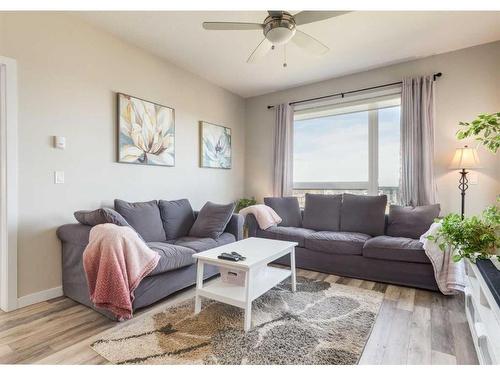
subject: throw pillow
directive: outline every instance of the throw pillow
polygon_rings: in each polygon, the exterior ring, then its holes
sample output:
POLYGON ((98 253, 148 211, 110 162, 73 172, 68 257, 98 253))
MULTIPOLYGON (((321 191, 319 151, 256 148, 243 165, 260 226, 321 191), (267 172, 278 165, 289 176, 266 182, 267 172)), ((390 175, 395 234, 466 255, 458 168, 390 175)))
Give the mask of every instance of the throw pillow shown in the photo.
POLYGON ((189 201, 186 199, 181 199, 179 200, 170 201, 160 200, 159 204, 160 213, 167 240, 171 240, 186 236, 187 236, 195 220, 194 213, 189 201))
POLYGON ((387 235, 394 237, 403 237, 417 239, 429 229, 435 218, 439 217, 440 209, 440 204, 435 204, 433 205, 429 205, 413 207, 406 207, 395 205, 390 206, 387 230, 387 235))
POLYGON ((189 233, 189 236, 202 238, 207 237, 217 239, 224 231, 234 211, 235 205, 234 203, 224 205, 207 202, 202 208, 198 214, 196 219, 189 233))
POLYGON ((282 222, 278 224, 278 226, 289 227, 302 227, 302 217, 298 200, 296 197, 264 197, 264 203, 271 208, 282 218, 282 222))
POLYGON ((349 194, 344 193, 341 210, 340 231, 357 232, 377 236, 384 234, 385 224, 385 211, 387 203, 387 195, 373 196, 369 196, 349 194))
POLYGON ((156 201, 130 203, 119 199, 115 199, 115 210, 122 215, 129 224, 143 237, 146 242, 158 242, 165 241, 166 237, 162 222, 158 205, 156 201))
POLYGON ((340 213, 342 202, 342 195, 340 194, 331 195, 323 194, 314 194, 306 193, 305 198, 305 204, 304 215, 302 224, 304 228, 312 229, 320 231, 340 231, 340 213))
POLYGON ((75 212, 74 215, 75 219, 81 224, 86 225, 93 226, 106 223, 110 223, 115 224, 119 226, 130 226, 129 224, 119 213, 112 209, 108 208, 100 208, 95 210, 80 210, 75 212))
MULTIPOLYGON (((110 208, 101 208, 94 210, 84 210, 76 211, 74 214, 75 219, 80 223, 84 225, 94 226, 96 225, 108 223, 114 224, 120 226, 126 226, 132 228, 135 232, 135 229, 127 222, 124 217, 114 210, 110 208)), ((139 233, 136 232, 141 239, 144 240, 139 233)))

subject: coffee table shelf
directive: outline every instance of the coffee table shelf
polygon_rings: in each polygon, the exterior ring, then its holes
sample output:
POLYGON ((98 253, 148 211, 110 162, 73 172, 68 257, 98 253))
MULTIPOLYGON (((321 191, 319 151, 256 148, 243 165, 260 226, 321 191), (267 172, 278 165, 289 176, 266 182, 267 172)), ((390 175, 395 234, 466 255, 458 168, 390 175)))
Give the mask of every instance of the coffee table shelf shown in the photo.
MULTIPOLYGON (((246 286, 240 286, 224 282, 219 278, 205 283, 201 289, 197 290, 198 294, 204 297, 218 300, 238 307, 245 308, 246 304, 246 286)), ((252 284, 250 299, 254 300, 287 278, 291 276, 291 271, 288 269, 284 269, 268 266, 263 270, 259 270, 258 276, 252 284)))

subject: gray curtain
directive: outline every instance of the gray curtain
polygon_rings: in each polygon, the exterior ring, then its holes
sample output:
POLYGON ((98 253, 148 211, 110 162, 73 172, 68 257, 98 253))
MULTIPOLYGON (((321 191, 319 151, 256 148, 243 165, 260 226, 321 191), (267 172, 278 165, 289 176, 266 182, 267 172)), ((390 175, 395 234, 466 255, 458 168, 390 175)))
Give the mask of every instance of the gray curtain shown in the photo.
POLYGON ((434 175, 434 81, 433 76, 422 76, 424 77, 404 78, 402 83, 401 152, 402 163, 401 170, 401 198, 402 204, 416 206, 437 203, 437 193, 434 175))
POLYGON ((291 195, 293 187, 293 108, 287 103, 276 106, 275 111, 274 144, 273 167, 274 165, 273 195, 279 197, 291 195))

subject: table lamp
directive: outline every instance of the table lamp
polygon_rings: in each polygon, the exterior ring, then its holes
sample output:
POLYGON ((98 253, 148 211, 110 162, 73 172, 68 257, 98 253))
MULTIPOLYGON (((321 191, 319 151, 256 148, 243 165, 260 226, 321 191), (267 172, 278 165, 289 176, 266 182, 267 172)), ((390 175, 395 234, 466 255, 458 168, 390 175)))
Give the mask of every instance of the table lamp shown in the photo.
POLYGON ((468 169, 475 169, 480 168, 480 164, 476 149, 470 148, 467 145, 462 148, 457 148, 455 152, 454 156, 450 165, 450 169, 459 169, 460 171, 459 188, 461 192, 461 215, 462 219, 464 218, 465 200, 465 193, 468 188, 468 178, 467 180, 468 169))

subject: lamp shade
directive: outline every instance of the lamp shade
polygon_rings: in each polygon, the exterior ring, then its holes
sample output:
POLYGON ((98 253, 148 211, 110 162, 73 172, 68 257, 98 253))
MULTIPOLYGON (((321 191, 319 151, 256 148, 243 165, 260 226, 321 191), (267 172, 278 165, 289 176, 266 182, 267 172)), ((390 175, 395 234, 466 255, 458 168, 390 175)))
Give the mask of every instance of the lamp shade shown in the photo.
POLYGON ((470 148, 465 146, 462 148, 457 148, 449 168, 452 169, 473 169, 480 168, 480 164, 476 149, 470 148))

